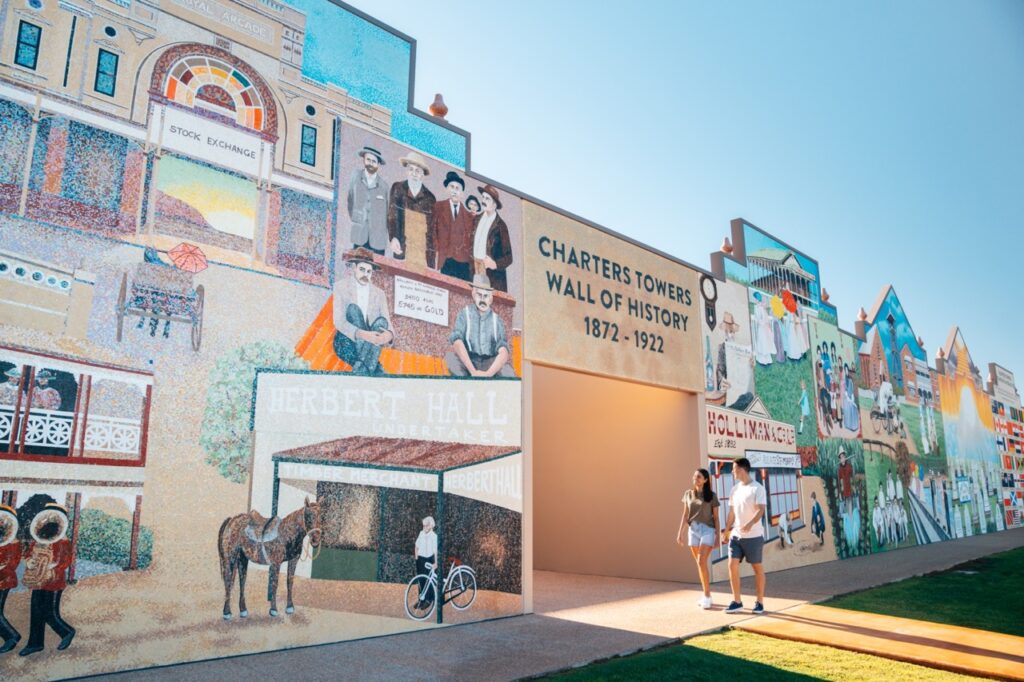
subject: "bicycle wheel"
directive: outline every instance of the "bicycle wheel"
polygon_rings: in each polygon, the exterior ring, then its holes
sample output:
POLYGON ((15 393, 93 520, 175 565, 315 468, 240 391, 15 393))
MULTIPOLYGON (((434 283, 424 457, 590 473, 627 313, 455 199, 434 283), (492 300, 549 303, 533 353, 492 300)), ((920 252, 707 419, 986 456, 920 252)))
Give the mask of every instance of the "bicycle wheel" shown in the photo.
POLYGON ((405 595, 405 612, 412 620, 423 621, 429 618, 436 607, 436 589, 434 583, 429 581, 428 575, 420 574, 415 577, 408 583, 405 595), (420 585, 425 585, 422 590, 420 585))
POLYGON ((452 577, 446 602, 450 602, 457 610, 464 610, 470 607, 475 600, 477 589, 475 577, 472 571, 462 568, 452 577))

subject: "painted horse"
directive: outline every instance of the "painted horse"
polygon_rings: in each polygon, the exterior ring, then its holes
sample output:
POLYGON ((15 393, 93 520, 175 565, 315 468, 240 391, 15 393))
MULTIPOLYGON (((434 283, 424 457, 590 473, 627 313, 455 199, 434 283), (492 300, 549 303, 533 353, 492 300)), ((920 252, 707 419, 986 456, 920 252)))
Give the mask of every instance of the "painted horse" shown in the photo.
POLYGON ((248 616, 245 598, 245 585, 249 561, 270 566, 267 597, 270 604, 270 616, 278 616, 276 593, 281 564, 287 562, 287 600, 286 613, 294 613, 292 595, 295 570, 303 551, 304 540, 308 535, 311 547, 318 547, 322 538, 319 503, 309 501, 307 496, 302 507, 284 517, 265 518, 255 511, 227 518, 220 528, 218 539, 220 566, 225 588, 223 615, 224 620, 231 620, 230 597, 236 571, 239 579, 239 614, 242 619, 248 616))

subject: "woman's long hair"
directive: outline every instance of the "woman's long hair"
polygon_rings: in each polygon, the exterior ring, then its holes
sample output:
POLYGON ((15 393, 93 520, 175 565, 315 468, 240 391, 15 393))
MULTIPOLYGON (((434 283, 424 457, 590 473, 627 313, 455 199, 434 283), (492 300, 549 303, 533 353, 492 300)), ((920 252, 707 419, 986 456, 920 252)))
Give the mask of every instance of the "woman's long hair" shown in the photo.
POLYGON ((705 469, 702 468, 697 470, 704 478, 704 482, 701 490, 701 494, 704 502, 712 502, 713 496, 710 480, 710 473, 705 469))

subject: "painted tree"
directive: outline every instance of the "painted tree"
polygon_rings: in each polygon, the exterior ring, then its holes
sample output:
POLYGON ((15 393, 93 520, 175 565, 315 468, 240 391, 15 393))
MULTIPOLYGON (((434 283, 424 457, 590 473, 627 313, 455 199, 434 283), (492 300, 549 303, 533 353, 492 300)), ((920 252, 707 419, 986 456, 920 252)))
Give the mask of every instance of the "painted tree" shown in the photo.
POLYGON ((220 474, 232 482, 244 483, 250 474, 251 435, 250 421, 256 369, 307 369, 309 365, 291 350, 278 343, 261 341, 237 348, 221 356, 210 373, 206 404, 200 442, 206 453, 206 462, 217 468, 220 474))

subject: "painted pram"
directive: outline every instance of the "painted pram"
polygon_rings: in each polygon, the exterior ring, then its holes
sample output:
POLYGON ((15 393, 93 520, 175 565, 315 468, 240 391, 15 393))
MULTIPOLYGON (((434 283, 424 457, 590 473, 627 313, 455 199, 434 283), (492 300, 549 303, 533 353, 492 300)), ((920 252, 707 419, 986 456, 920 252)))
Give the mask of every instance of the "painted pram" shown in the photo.
POLYGON ((191 325, 191 343, 193 350, 198 351, 201 344, 204 301, 204 289, 201 284, 193 288, 193 273, 162 263, 144 262, 136 265, 130 281, 128 272, 123 273, 116 307, 117 325, 116 340, 122 341, 125 318, 129 316, 139 317, 138 328, 142 328, 147 317, 150 321, 150 336, 155 337, 161 320, 165 322, 162 337, 169 338, 171 322, 183 322, 191 325))

